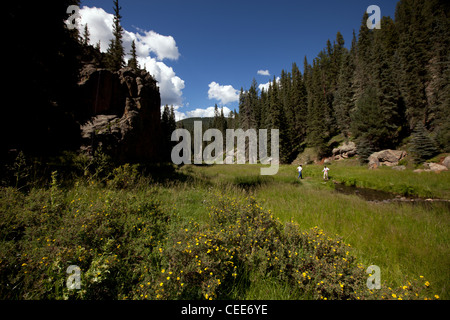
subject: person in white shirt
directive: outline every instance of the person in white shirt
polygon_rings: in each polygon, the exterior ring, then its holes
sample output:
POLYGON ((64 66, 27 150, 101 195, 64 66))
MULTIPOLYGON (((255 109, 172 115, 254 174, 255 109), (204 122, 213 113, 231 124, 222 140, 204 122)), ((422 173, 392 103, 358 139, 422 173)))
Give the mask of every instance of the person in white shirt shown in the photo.
POLYGON ((302 165, 300 165, 297 167, 297 171, 299 172, 298 180, 299 178, 302 179, 302 165))
POLYGON ((330 169, 326 166, 323 167, 325 168, 321 171, 324 173, 323 178, 324 180, 328 180, 328 172, 330 169))

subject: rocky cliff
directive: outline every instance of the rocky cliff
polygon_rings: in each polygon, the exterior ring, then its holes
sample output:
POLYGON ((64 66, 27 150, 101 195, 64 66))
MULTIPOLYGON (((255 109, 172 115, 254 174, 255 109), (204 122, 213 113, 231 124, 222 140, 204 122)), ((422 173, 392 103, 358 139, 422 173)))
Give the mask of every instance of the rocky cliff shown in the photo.
POLYGON ((127 67, 115 72, 88 64, 83 67, 80 74, 79 91, 80 106, 78 113, 80 119, 82 140, 81 150, 91 154, 100 146, 118 162, 146 162, 159 160, 160 138, 160 95, 156 80, 147 72, 143 70, 137 70, 127 67))

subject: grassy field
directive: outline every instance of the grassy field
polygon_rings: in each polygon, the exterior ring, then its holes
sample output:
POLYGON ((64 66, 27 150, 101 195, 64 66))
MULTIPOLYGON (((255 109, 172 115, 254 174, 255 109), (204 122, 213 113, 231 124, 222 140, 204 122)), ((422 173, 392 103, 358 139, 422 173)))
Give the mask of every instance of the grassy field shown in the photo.
MULTIPOLYGON (((401 203, 372 203, 353 195, 347 195, 336 192, 332 181, 323 181, 320 166, 309 165, 304 168, 304 180, 298 180, 295 166, 281 166, 276 176, 259 176, 259 165, 230 165, 196 166, 190 165, 150 177, 142 177, 136 168, 125 165, 106 178, 82 177, 63 187, 55 176, 49 186, 22 192, 12 188, 1 188, 0 207, 2 218, 0 225, 0 298, 5 299, 425 299, 449 299, 449 243, 449 204, 438 202, 428 205, 401 203), (380 266, 382 286, 381 290, 367 290, 365 269, 370 265, 380 266), (66 269, 71 264, 81 268, 82 290, 68 290, 65 284, 67 278, 66 269)), ((330 178, 343 183, 398 193, 404 195, 450 199, 450 176, 448 172, 416 174, 409 170, 398 172, 388 168, 371 171, 348 162, 331 165, 330 178)))
MULTIPOLYGON (((450 214, 448 204, 436 202, 431 206, 406 203, 370 203, 357 196, 340 194, 333 190, 333 182, 323 182, 320 166, 311 165, 304 168, 304 179, 299 182, 294 166, 281 166, 278 175, 261 177, 257 166, 230 166, 188 167, 184 169, 194 175, 216 184, 232 183, 242 186, 252 186, 249 192, 255 196, 264 208, 270 209, 282 221, 296 221, 304 230, 316 226, 331 235, 338 234, 357 251, 357 254, 366 265, 374 264, 380 266, 384 279, 395 285, 400 285, 405 274, 415 277, 426 275, 435 285, 440 296, 449 298, 450 270, 449 250, 450 246, 450 214)), ((416 173, 409 171, 396 171, 386 167, 378 170, 367 170, 367 168, 343 163, 331 166, 330 178, 347 184, 393 192, 403 195, 450 199, 450 172, 434 173, 430 172, 416 173)))

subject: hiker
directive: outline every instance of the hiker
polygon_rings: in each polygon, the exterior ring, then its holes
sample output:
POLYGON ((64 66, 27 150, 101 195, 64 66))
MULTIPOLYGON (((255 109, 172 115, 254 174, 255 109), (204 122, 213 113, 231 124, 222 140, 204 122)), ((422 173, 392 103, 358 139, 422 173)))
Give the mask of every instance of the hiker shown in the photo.
POLYGON ((302 165, 299 165, 299 167, 297 167, 297 171, 299 172, 298 180, 299 178, 302 179, 302 165))
POLYGON ((321 171, 324 172, 323 178, 324 180, 328 180, 328 172, 330 169, 326 166, 323 167, 325 168, 321 171))

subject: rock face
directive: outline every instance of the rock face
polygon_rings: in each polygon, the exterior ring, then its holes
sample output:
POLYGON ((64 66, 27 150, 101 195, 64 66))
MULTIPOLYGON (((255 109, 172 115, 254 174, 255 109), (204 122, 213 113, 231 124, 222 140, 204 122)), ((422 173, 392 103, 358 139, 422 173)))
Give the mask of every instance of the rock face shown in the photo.
POLYGON ((369 169, 375 169, 383 165, 389 166, 394 167, 392 166, 397 166, 399 161, 406 157, 407 153, 406 151, 398 150, 393 150, 387 149, 389 150, 384 150, 377 152, 376 152, 369 156, 368 161, 369 159, 369 169))
POLYGON ((332 152, 333 156, 333 160, 337 160, 344 159, 350 157, 351 157, 357 154, 357 148, 355 143, 351 141, 343 144, 343 145, 333 149, 332 152))
POLYGON ((159 146, 161 134, 160 123, 160 94, 156 82, 148 72, 141 70, 136 71, 129 67, 123 68, 117 72, 96 68, 92 65, 86 65, 81 72, 81 80, 79 84, 81 104, 82 108, 79 112, 82 119, 80 128, 83 140, 81 149, 91 154, 98 146, 102 146, 102 150, 110 154, 119 162, 154 161, 159 160, 159 146))

